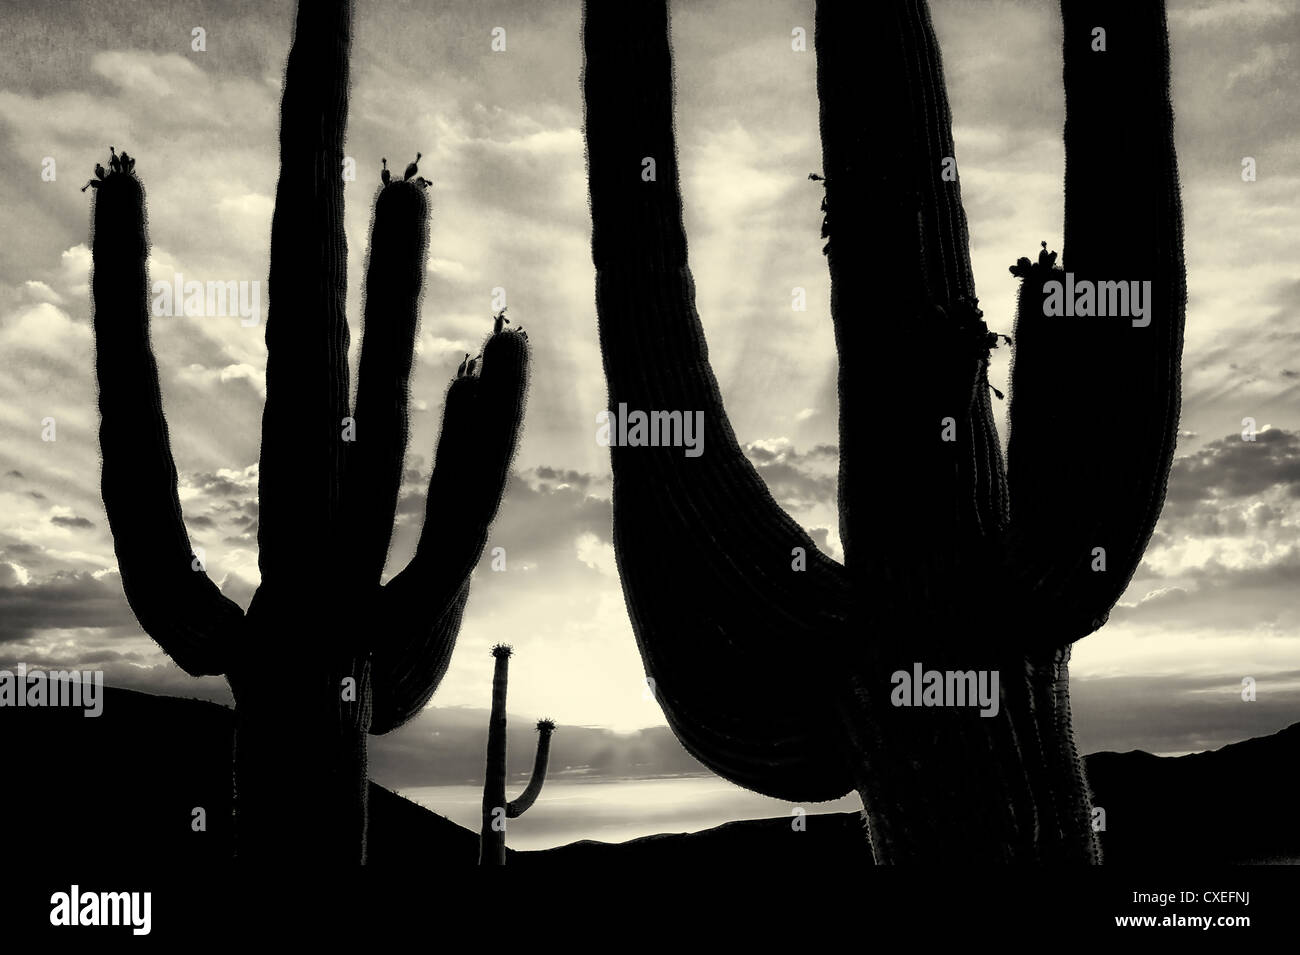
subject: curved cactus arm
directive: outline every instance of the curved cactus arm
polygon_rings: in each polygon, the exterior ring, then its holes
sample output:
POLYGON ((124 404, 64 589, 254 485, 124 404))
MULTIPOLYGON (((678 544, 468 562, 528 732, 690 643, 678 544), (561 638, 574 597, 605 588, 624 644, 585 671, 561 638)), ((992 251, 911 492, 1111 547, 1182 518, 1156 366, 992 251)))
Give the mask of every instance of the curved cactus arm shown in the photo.
POLYGON ((264 409, 259 482, 259 562, 263 586, 321 587, 320 576, 302 573, 304 559, 335 569, 343 474, 343 420, 348 414, 348 328, 345 313, 347 244, 343 224, 343 142, 346 129, 352 13, 352 0, 324 0, 299 6, 293 43, 288 59, 281 110, 280 146, 281 166, 272 225, 267 328, 267 395, 264 409))
POLYGON ((446 673, 469 596, 469 583, 465 582, 446 607, 441 617, 431 623, 417 626, 407 616, 394 620, 382 615, 376 619, 377 626, 403 636, 404 642, 387 646, 371 655, 372 715, 369 731, 371 735, 381 735, 400 727, 413 718, 426 706, 446 673))
POLYGON ((347 515, 348 558, 365 587, 378 586, 390 544, 409 433, 409 392, 429 234, 429 207, 426 188, 413 181, 393 181, 381 188, 375 205, 365 289, 364 328, 354 412, 355 442, 348 448, 344 511, 347 515))
POLYGON ((817 551, 811 539, 777 504, 737 443, 711 369, 687 261, 673 122, 673 79, 665 0, 633 0, 619 4, 585 3, 583 82, 598 320, 611 412, 677 412, 681 423, 679 446, 612 446, 615 549, 631 621, 655 694, 675 732, 688 750, 721 776, 770 795, 798 799, 830 799, 852 789, 852 779, 823 731, 830 705, 806 677, 842 635, 849 597, 842 568, 817 551), (686 454, 684 428, 701 421, 699 455, 686 454))
POLYGON ((372 730, 383 733, 398 724, 391 721, 404 714, 408 720, 431 696, 446 669, 469 588, 470 576, 481 555, 504 493, 523 418, 528 380, 528 341, 523 333, 504 331, 490 337, 484 348, 480 377, 460 377, 449 387, 420 538, 412 561, 378 592, 378 618, 384 622, 371 649, 376 713, 391 713, 372 730))
POLYGON ((1010 415, 1009 476, 1013 500, 1009 546, 1016 604, 1043 639, 1063 645, 1099 628, 1135 573, 1159 515, 1176 442, 1180 403, 1180 371, 1186 296, 1181 203, 1173 133, 1167 24, 1162 0, 1063 0, 1067 167, 1063 269, 1035 265, 1023 281, 1016 332, 1010 415), (1058 280, 1063 300, 1071 284, 1111 282, 1150 282, 1142 317, 1056 317, 1043 287, 1058 280), (1105 51, 1094 49, 1096 28, 1105 29, 1105 51))
POLYGON ((537 722, 538 740, 534 765, 531 778, 527 786, 521 795, 507 804, 506 818, 516 818, 524 814, 535 802, 543 787, 549 762, 550 740, 555 728, 555 723, 547 718, 537 722))
POLYGON ((243 611, 219 591, 192 552, 178 499, 177 474, 163 410, 156 362, 150 345, 147 260, 148 246, 144 189, 133 173, 113 171, 96 188, 92 245, 94 319, 102 459, 102 491, 126 597, 142 628, 187 672, 194 676, 225 673, 228 653, 243 622, 243 611))
POLYGON ((868 57, 861 54, 860 10, 852 3, 821 1, 816 6, 816 47, 832 313, 839 357, 841 531, 849 573, 869 604, 924 604, 960 592, 975 553, 1001 533, 1006 511, 1005 481, 987 386, 988 331, 977 305, 941 53, 925 0, 884 0, 871 6, 880 33, 868 57), (902 419, 881 439, 881 411, 896 407, 902 419))

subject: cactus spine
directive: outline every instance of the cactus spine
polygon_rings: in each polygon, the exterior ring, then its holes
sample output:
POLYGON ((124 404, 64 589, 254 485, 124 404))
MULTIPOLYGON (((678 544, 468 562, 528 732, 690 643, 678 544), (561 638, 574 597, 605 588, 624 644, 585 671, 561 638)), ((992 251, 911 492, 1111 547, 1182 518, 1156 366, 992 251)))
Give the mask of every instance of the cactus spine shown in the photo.
POLYGON ((545 780, 549 759, 550 741, 556 725, 549 719, 539 720, 536 726, 539 735, 533 771, 528 785, 517 799, 507 802, 505 794, 506 780, 507 733, 506 705, 509 661, 513 650, 505 644, 493 647, 494 671, 485 781, 482 808, 482 824, 480 844, 480 865, 504 865, 506 861, 506 820, 519 817, 533 805, 541 791, 545 780))
POLYGON ((375 203, 357 397, 350 412, 342 168, 353 6, 349 0, 299 4, 281 108, 281 170, 272 225, 267 380, 259 479, 261 583, 246 614, 222 594, 193 556, 182 516, 155 360, 150 345, 144 188, 130 169, 115 167, 94 192, 93 299, 101 418, 102 490, 127 599, 145 631, 190 675, 225 674, 236 699, 235 806, 240 856, 340 863, 366 860, 366 733, 383 734, 409 720, 431 697, 448 665, 475 565, 500 502, 523 411, 529 353, 524 335, 494 334, 485 345, 481 376, 454 380, 449 390, 419 546, 407 567, 381 587, 408 436, 407 403, 429 228, 429 208, 422 182, 385 182, 375 203), (356 441, 344 439, 346 417, 353 417, 356 441))
POLYGON ((613 446, 615 548, 634 633, 669 723, 686 748, 721 776, 770 796, 799 801, 827 800, 857 789, 877 862, 1099 861, 1088 792, 1073 739, 1067 686, 1070 645, 1100 627, 1137 567, 1161 507, 1176 435, 1185 293, 1180 200, 1172 134, 1167 31, 1162 0, 1063 0, 1067 152, 1065 266, 1090 278, 1152 280, 1152 323, 1045 318, 1041 301, 1050 264, 1023 281, 1017 329, 1008 464, 1004 466, 986 385, 990 335, 977 304, 959 182, 940 175, 955 148, 938 45, 925 0, 887 0, 872 7, 873 39, 865 57, 854 3, 818 0, 816 38, 831 308, 840 362, 840 516, 845 564, 832 562, 775 502, 734 438, 708 358, 687 258, 673 123, 673 83, 666 0, 633 0, 617 6, 585 3, 583 75, 598 320, 611 407, 704 412, 709 453, 692 459, 671 448, 613 446), (999 674, 998 708, 897 706, 893 676, 919 664, 927 670, 999 674), (1115 161, 1116 142, 1144 168, 1136 177, 1115 161), (655 181, 638 176, 644 156, 656 159, 655 181), (1107 29, 1107 52, 1091 47, 1096 26, 1107 29), (882 340, 912 363, 881 358, 882 340), (1094 570, 1097 547, 1107 551, 1105 572, 1094 570), (796 547, 807 555, 806 570, 791 565, 796 547))

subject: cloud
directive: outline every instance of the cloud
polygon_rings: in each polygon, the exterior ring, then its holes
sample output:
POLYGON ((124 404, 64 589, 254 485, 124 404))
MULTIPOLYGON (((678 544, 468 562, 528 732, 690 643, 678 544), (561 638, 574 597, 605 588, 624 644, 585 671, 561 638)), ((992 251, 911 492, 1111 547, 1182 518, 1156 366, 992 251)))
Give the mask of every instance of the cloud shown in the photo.
POLYGON ((1300 440, 1295 432, 1270 428, 1259 432, 1253 443, 1231 434, 1177 458, 1172 469, 1165 507, 1139 571, 1111 615, 1112 625, 1148 640, 1164 640, 1175 634, 1212 636, 1219 640, 1247 640, 1258 634, 1290 640, 1300 636, 1300 603, 1294 591, 1300 576, 1300 440))
POLYGON ((7 352, 27 353, 31 356, 40 356, 48 360, 62 351, 77 353, 83 351, 83 344, 90 341, 91 334, 88 325, 73 320, 69 313, 49 302, 41 302, 5 318, 0 325, 0 342, 7 352))
POLYGON ((1300 497, 1300 434, 1276 428, 1258 431, 1253 441, 1244 440, 1240 434, 1228 436, 1214 441, 1194 453, 1177 459, 1171 471, 1167 499, 1174 504, 1174 513, 1187 514, 1199 503, 1252 496, 1279 485, 1286 486, 1291 497, 1300 497))
POLYGON ((43 281, 35 280, 27 280, 24 284, 29 297, 39 302, 60 305, 64 303, 64 297, 58 293, 43 281))
POLYGON ((760 439, 746 444, 743 449, 779 505, 806 529, 825 553, 836 559, 843 559, 838 533, 838 447, 831 444, 818 444, 803 452, 797 450, 789 438, 760 439))
POLYGON ((214 497, 225 497, 252 494, 256 493, 258 474, 258 465, 254 464, 241 469, 222 468, 214 472, 201 472, 192 476, 186 483, 207 495, 214 497))
POLYGON ((1183 3, 1171 8, 1168 15, 1172 25, 1203 29, 1220 30, 1227 25, 1244 25, 1252 28, 1267 27, 1272 21, 1293 17, 1296 13, 1294 6, 1284 0, 1195 0, 1195 2, 1183 3))
POLYGON ((13 561, 1 561, 0 566, 0 587, 24 586, 31 580, 30 575, 23 566, 13 561))
MULTIPOLYGON (((606 477, 541 465, 531 469, 512 471, 507 480, 503 502, 479 569, 490 568, 492 546, 504 546, 510 567, 530 568, 530 579, 514 586, 539 587, 563 586, 564 575, 598 569, 600 547, 611 542, 612 513, 606 477)), ((401 564, 395 558, 413 551, 421 519, 400 521, 389 564, 390 571, 401 564)), ((427 478, 420 476, 404 485, 398 511, 416 516, 423 513, 427 478)))
POLYGON ((1229 88, 1244 80, 1254 83, 1262 82, 1277 78, 1282 75, 1291 57, 1291 45, 1264 44, 1256 48, 1249 60, 1232 70, 1228 75, 1227 84, 1229 88))
POLYGON ((138 631, 138 626, 126 602, 117 573, 59 572, 42 581, 21 583, 16 572, 9 586, 0 586, 0 644, 23 642, 40 633, 63 630, 138 631))
POLYGON ((805 452, 799 452, 788 439, 783 438, 761 439, 744 445, 744 452, 755 466, 777 499, 788 501, 791 507, 800 508, 809 506, 807 502, 834 503, 838 466, 838 448, 833 445, 818 445, 805 452))
POLYGON ((223 386, 236 386, 242 383, 249 388, 257 399, 264 400, 266 395, 266 378, 264 370, 245 363, 231 364, 221 368, 209 368, 196 363, 175 371, 175 377, 177 381, 203 391, 217 399, 223 394, 229 394, 231 389, 223 386))
POLYGON ((578 559, 588 566, 608 576, 617 578, 618 572, 613 544, 607 541, 603 541, 592 532, 584 532, 575 541, 575 547, 578 559))
POLYGON ((95 524, 87 519, 79 516, 71 516, 55 515, 50 518, 51 523, 62 527, 78 529, 86 529, 95 527, 95 524))

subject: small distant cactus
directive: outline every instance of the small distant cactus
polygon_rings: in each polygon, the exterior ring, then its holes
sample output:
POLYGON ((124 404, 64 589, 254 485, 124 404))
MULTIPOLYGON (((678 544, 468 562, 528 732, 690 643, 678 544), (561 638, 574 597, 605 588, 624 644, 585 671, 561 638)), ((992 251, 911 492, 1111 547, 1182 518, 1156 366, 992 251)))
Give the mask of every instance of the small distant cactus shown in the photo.
POLYGON ((480 865, 504 865, 506 861, 505 835, 506 827, 505 820, 519 817, 534 804, 544 784, 549 758, 550 740, 556 726, 551 719, 542 719, 536 724, 539 736, 533 771, 528 785, 517 799, 507 802, 505 797, 507 744, 506 705, 509 660, 512 654, 512 647, 498 643, 492 650, 495 661, 485 783, 483 796, 480 865))

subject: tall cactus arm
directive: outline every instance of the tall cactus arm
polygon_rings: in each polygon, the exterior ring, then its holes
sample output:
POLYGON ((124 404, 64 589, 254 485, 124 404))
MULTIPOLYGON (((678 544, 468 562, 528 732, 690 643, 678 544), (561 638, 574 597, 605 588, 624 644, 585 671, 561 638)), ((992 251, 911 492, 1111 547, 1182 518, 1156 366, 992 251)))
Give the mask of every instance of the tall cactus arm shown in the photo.
POLYGON ((386 732, 413 716, 432 694, 446 669, 468 592, 471 572, 480 558, 505 489, 523 418, 528 380, 528 340, 523 333, 504 331, 491 336, 484 348, 481 375, 459 378, 449 387, 419 543, 411 562, 379 592, 379 619, 384 621, 372 650, 375 709, 374 733, 386 732))
POLYGON ((378 586, 388 552, 409 434, 409 389, 429 233, 429 210, 426 187, 412 181, 394 181, 382 187, 376 201, 365 287, 364 328, 355 408, 356 440, 348 450, 345 489, 350 561, 365 587, 378 586))
POLYGON ((219 591, 193 555, 183 522, 177 489, 177 470, 172 456, 154 355, 150 347, 147 262, 148 250, 144 188, 133 173, 113 171, 96 189, 93 235, 93 272, 94 328, 101 423, 102 491, 126 596, 143 629, 187 672, 194 676, 225 673, 228 653, 243 622, 243 611, 219 591))
POLYGON ((823 0, 816 5, 817 78, 825 180, 831 305, 839 357, 841 530, 848 570, 868 603, 925 604, 960 590, 952 576, 966 574, 977 549, 1001 534, 1006 505, 1005 477, 986 384, 987 332, 977 308, 941 54, 925 0, 888 0, 872 5, 880 39, 863 58, 857 4, 823 0), (889 431, 886 463, 880 436, 880 412, 883 407, 897 408, 904 419, 889 431))
POLYGON ((1062 645, 1097 630, 1134 575, 1161 510, 1177 434, 1186 289, 1180 194, 1173 134, 1168 37, 1163 0, 1063 0, 1066 176, 1064 270, 1035 267, 1021 287, 1010 410, 1009 481, 1012 489, 1011 554, 1017 587, 1016 597, 1037 633, 1062 645), (1145 318, 1045 316, 1044 281, 1057 280, 1065 287, 1067 271, 1079 282, 1151 282, 1145 318), (1105 51, 1096 50, 1096 28, 1104 29, 1105 51))
POLYGON ((555 728, 555 723, 547 718, 537 722, 538 740, 534 765, 531 778, 527 786, 521 795, 507 804, 507 818, 516 818, 524 814, 535 802, 543 787, 549 762, 550 740, 555 728))
POLYGON ((633 627, 655 694, 675 732, 689 751, 720 775, 748 788, 791 799, 830 799, 852 789, 852 780, 821 727, 832 717, 808 675, 842 634, 849 596, 841 567, 819 553, 807 534, 781 510, 737 443, 711 369, 687 260, 673 123, 673 81, 666 0, 631 0, 622 4, 584 3, 584 98, 599 333, 612 410, 681 412, 682 417, 702 415, 702 454, 687 457, 685 447, 612 447, 615 550, 633 627), (654 181, 644 180, 645 158, 654 160, 654 181), (806 570, 795 570, 797 548, 806 556, 806 570))
POLYGON ((303 561, 317 561, 334 568, 343 478, 343 418, 348 415, 348 329, 345 313, 347 243, 343 226, 343 143, 347 117, 352 0, 323 0, 299 6, 293 43, 288 60, 281 111, 280 148, 281 166, 272 225, 267 343, 267 384, 259 480, 259 562, 263 586, 320 587, 319 576, 302 573, 303 561))

